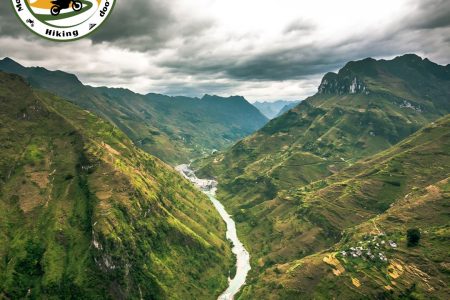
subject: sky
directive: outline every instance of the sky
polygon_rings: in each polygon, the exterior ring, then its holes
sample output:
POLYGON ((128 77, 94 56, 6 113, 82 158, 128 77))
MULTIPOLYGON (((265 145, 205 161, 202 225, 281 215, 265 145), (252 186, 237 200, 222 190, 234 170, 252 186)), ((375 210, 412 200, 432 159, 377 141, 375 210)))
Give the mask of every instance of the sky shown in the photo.
POLYGON ((348 62, 368 57, 389 59, 406 53, 415 53, 443 65, 450 63, 450 0, 212 0, 118 0, 110 18, 92 35, 81 40, 68 43, 58 43, 45 40, 29 32, 14 14, 9 0, 1 0, 0 5, 0 57, 8 56, 26 66, 40 66, 53 70, 57 69, 76 74, 83 83, 95 86, 125 87, 140 93, 154 92, 171 95, 200 96, 204 94, 214 94, 222 96, 241 95, 250 101, 298 100, 314 95, 324 73, 331 71, 336 72, 348 62))

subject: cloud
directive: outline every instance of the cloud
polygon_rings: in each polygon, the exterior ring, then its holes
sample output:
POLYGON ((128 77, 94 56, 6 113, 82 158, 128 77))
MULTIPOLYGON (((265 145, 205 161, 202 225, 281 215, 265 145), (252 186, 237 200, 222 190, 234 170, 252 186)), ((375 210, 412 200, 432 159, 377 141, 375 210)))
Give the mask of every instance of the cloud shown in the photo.
POLYGON ((329 49, 321 49, 314 47, 298 47, 291 49, 279 49, 241 57, 232 56, 224 57, 209 56, 206 54, 193 57, 192 56, 172 58, 166 61, 162 61, 160 65, 169 69, 174 73, 182 73, 194 75, 200 73, 217 74, 242 81, 252 81, 259 80, 264 81, 298 79, 336 69, 341 65, 343 61, 342 57, 333 57, 329 49))
MULTIPOLYGON (((194 75, 200 73, 222 76, 239 81, 280 81, 296 79, 301 80, 310 76, 316 76, 342 67, 346 62, 371 56, 377 58, 394 56, 405 53, 416 52, 422 55, 445 61, 450 58, 445 52, 450 50, 447 42, 443 40, 449 30, 446 22, 450 22, 450 17, 446 18, 450 2, 437 0, 437 2, 427 1, 426 5, 418 1, 408 2, 408 6, 398 7, 396 18, 385 17, 382 22, 374 22, 367 25, 362 23, 359 27, 353 28, 354 24, 349 23, 348 30, 341 30, 338 34, 339 38, 333 37, 329 39, 320 27, 326 25, 326 29, 343 26, 332 21, 324 23, 327 14, 316 20, 317 24, 304 18, 297 18, 286 25, 275 40, 267 39, 265 47, 243 49, 245 46, 229 49, 224 53, 220 51, 211 51, 209 46, 201 48, 195 46, 179 51, 174 55, 159 62, 160 66, 168 68, 174 74, 187 74, 194 75)), ((335 18, 344 23, 344 16, 335 18)), ((374 12, 367 10, 364 14, 373 14, 374 12)), ((235 36, 230 41, 237 40, 235 36)), ((382 9, 386 10, 386 4, 382 9)), ((355 19, 361 21, 359 17, 355 19)))
POLYGON ((333 71, 343 66, 346 62, 370 56, 377 57, 392 56, 407 50, 402 50, 400 40, 398 44, 393 44, 390 37, 375 34, 369 38, 362 34, 348 37, 335 43, 326 43, 320 44, 312 43, 292 45, 289 40, 276 48, 245 54, 232 53, 213 55, 200 49, 190 51, 180 52, 176 55, 160 62, 161 67, 169 68, 173 74, 207 74, 226 77, 241 81, 270 81, 299 80, 333 71), (386 38, 390 42, 385 42, 386 38))
POLYGON ((20 22, 18 18, 15 14, 10 1, 0 1, 0 36, 27 36, 31 38, 34 38, 32 33, 27 30, 20 22))
POLYGON ((201 96, 205 93, 225 95, 241 94, 252 100, 301 99, 314 93, 323 74, 329 71, 336 71, 349 61, 368 57, 389 58, 406 53, 415 53, 445 65, 450 61, 450 2, 446 0, 373 0, 369 1, 351 0, 334 1, 320 0, 313 1, 293 0, 195 0, 138 0, 118 1, 112 15, 98 31, 88 38, 71 43, 55 43, 40 39, 26 29, 15 16, 8 0, 0 2, 0 56, 10 56, 29 66, 34 65, 76 73, 83 82, 94 85, 123 86, 142 93, 153 92, 175 95, 201 96), (66 53, 77 53, 78 60, 68 60, 66 53))
POLYGON ((298 47, 291 49, 281 49, 260 54, 238 64, 227 70, 227 74, 234 78, 242 80, 266 80, 270 81, 274 80, 279 81, 279 80, 300 79, 312 75, 323 73, 338 68, 342 63, 342 58, 334 56, 328 49, 320 49, 313 45, 309 47, 298 47))
POLYGON ((424 0, 419 3, 416 15, 413 16, 409 21, 413 28, 420 29, 433 29, 446 27, 450 26, 450 1, 446 0, 424 0))
POLYGON ((316 25, 313 23, 304 19, 297 19, 287 25, 284 31, 285 34, 287 34, 295 32, 302 32, 302 33, 310 31, 316 28, 316 25))
POLYGON ((144 50, 157 48, 170 38, 166 32, 168 24, 175 22, 174 16, 171 14, 170 5, 163 1, 153 0, 149 1, 135 0, 129 0, 127 1, 116 1, 115 8, 110 17, 106 26, 103 26, 99 32, 91 37, 94 43, 108 42, 124 48, 132 48, 144 51, 144 50))
POLYGON ((91 37, 94 43, 108 42, 114 45, 124 48, 141 51, 155 50, 165 47, 167 44, 180 37, 184 39, 190 36, 196 35, 213 25, 211 20, 190 18, 186 19, 182 19, 177 15, 175 1, 153 0, 128 0, 126 1, 117 1, 113 12, 108 21, 108 25, 103 27, 99 32, 91 37))

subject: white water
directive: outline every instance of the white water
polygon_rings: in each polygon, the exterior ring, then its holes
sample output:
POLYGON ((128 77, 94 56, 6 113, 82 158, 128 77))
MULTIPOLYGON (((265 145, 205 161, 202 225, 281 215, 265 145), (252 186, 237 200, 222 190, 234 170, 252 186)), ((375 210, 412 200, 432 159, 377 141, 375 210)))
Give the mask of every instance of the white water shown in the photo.
POLYGON ((229 280, 229 286, 218 298, 218 300, 232 300, 234 297, 245 283, 247 275, 251 268, 250 263, 250 257, 248 252, 238 238, 235 223, 231 217, 226 211, 223 205, 215 198, 215 194, 217 182, 210 180, 198 179, 188 165, 181 165, 176 167, 176 170, 192 182, 204 192, 210 199, 218 212, 225 222, 227 227, 226 237, 233 242, 232 252, 236 255, 236 274, 234 278, 229 280))

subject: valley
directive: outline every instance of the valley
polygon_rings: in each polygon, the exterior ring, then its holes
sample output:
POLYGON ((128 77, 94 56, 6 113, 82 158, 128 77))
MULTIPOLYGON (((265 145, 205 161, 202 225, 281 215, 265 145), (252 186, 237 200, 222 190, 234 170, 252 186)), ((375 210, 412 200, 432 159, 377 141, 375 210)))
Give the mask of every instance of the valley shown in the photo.
POLYGON ((414 55, 405 55, 388 61, 368 59, 349 63, 337 73, 329 73, 324 76, 316 94, 281 116, 272 120, 260 130, 223 151, 193 163, 196 173, 205 178, 214 178, 219 182, 217 197, 234 216, 241 239, 251 255, 252 271, 239 299, 251 299, 270 294, 272 299, 327 298, 337 295, 345 299, 355 299, 361 294, 374 298, 385 297, 394 299, 412 294, 420 298, 430 294, 439 300, 450 291, 442 283, 448 281, 445 253, 442 241, 448 238, 448 207, 444 204, 448 199, 447 184, 450 156, 448 123, 450 84, 450 66, 440 66, 414 55), (387 235, 382 244, 394 243, 399 247, 375 254, 382 262, 371 263, 367 258, 350 260, 340 254, 360 246, 367 251, 367 242, 378 234, 387 235), (405 246, 406 230, 418 225, 421 232, 428 233, 419 250, 405 246), (406 198, 423 208, 421 213, 428 212, 426 218, 414 209, 405 215, 401 214, 406 198), (404 276, 392 279, 387 270, 392 268, 384 259, 387 254, 387 261, 404 270, 404 276), (445 213, 440 216, 425 208, 436 204, 445 213), (427 260, 422 256, 429 247, 435 248, 433 258, 427 260), (432 190, 437 191, 432 198, 425 195, 432 190), (431 199, 429 204, 421 199, 431 199))
POLYGON ((0 2, 0 300, 450 300, 450 0, 347 0, 343 1, 253 0, 8 0, 0 2))
POLYGON ((232 300, 246 282, 247 275, 251 268, 250 263, 250 258, 249 254, 239 239, 237 233, 235 223, 230 215, 226 211, 224 207, 215 197, 217 183, 213 180, 198 179, 188 165, 182 165, 175 167, 179 172, 193 183, 207 195, 227 225, 227 231, 226 236, 230 241, 233 246, 232 250, 236 258, 236 266, 234 274, 230 274, 229 285, 227 289, 219 296, 218 300, 232 300))
POLYGON ((440 300, 449 294, 446 252, 449 218, 450 122, 449 117, 450 69, 414 55, 405 55, 389 61, 368 59, 348 63, 337 73, 328 73, 323 78, 316 94, 269 121, 242 97, 224 98, 206 95, 201 99, 153 94, 141 95, 125 89, 95 88, 83 85, 74 75, 37 68, 24 68, 8 58, 0 62, 0 68, 25 77, 0 72, 0 97, 2 106, 0 136, 3 153, 0 160, 0 234, 5 241, 0 248, 0 297, 17 298, 30 293, 34 297, 65 297, 67 291, 86 299, 104 298, 207 299, 292 299, 326 299, 333 297, 356 299, 362 295, 372 298, 392 299, 430 296, 440 300), (407 232, 418 232, 420 242, 411 247, 407 232), (196 158, 191 164, 178 165, 196 158), (180 289, 171 288, 181 282, 180 289))
POLYGON ((9 299, 31 298, 122 299, 132 298, 161 299, 213 299, 226 289, 228 273, 234 261, 230 245, 225 236, 226 227, 209 199, 162 161, 138 148, 122 131, 88 111, 84 110, 53 94, 32 89, 21 77, 0 72, 0 143, 2 151, 0 160, 0 298, 9 299))
POLYGON ((176 165, 199 157, 203 157, 231 145, 238 140, 255 131, 264 125, 268 120, 256 108, 240 96, 222 97, 210 95, 205 95, 200 98, 193 98, 181 96, 175 97, 152 93, 142 95, 127 89, 118 88, 96 87, 85 85, 74 75, 60 71, 50 71, 41 67, 25 67, 9 58, 0 61, 0 71, 19 75, 26 79, 34 88, 51 92, 107 120, 126 134, 137 146, 168 163, 172 165, 176 165))

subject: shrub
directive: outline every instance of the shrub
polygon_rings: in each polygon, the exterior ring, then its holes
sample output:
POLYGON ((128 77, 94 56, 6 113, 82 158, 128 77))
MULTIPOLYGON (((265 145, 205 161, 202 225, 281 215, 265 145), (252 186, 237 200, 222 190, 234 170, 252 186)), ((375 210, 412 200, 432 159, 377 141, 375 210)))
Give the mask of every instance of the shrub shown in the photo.
POLYGON ((75 177, 71 174, 67 174, 64 179, 67 181, 72 179, 75 177))
POLYGON ((413 247, 418 245, 420 240, 421 236, 420 230, 417 228, 412 228, 407 230, 407 243, 408 247, 413 247))

